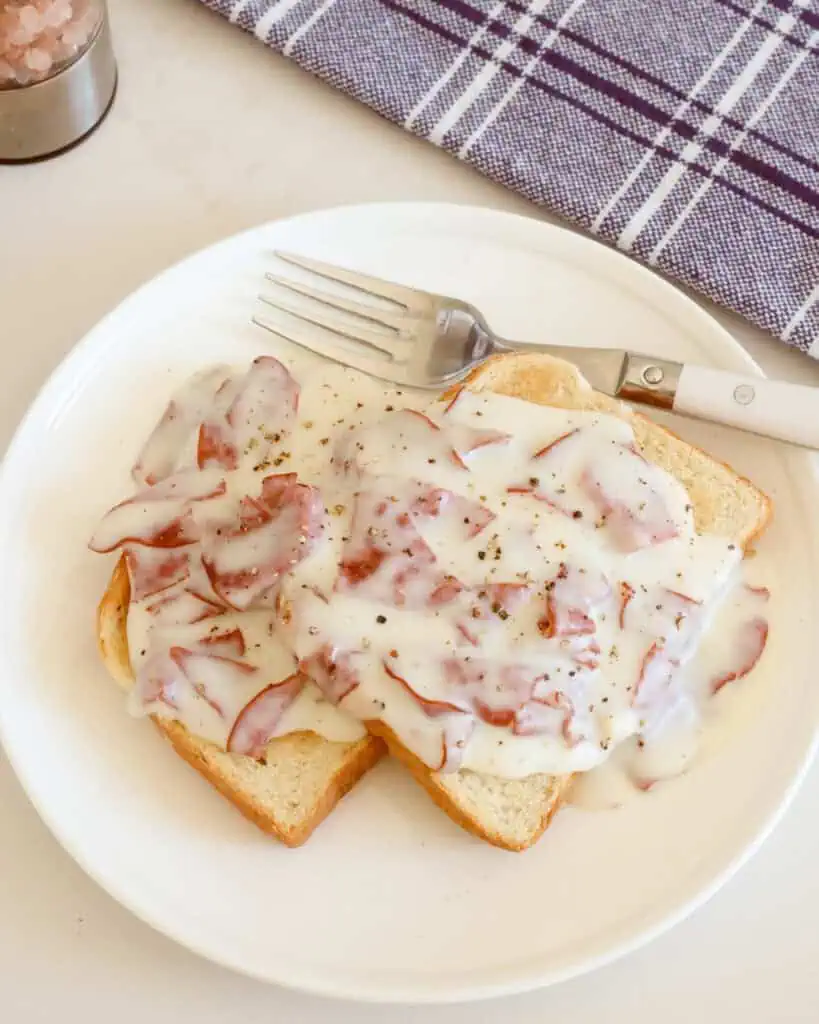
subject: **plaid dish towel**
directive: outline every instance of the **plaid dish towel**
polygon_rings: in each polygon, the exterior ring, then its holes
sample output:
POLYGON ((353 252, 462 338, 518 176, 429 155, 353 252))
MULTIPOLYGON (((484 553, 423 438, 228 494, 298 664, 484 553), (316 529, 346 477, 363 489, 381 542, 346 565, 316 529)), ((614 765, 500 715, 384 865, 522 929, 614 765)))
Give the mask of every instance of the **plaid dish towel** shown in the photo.
POLYGON ((410 130, 469 162, 488 175, 624 251, 732 309, 796 347, 819 358, 819 0, 368 0, 201 0, 276 50, 410 130))

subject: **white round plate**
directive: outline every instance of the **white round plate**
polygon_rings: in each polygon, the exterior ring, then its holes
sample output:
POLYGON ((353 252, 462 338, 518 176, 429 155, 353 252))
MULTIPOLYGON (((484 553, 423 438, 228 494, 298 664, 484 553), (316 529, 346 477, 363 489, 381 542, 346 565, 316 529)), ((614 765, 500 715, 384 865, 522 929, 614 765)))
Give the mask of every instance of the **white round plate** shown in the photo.
POLYGON ((776 498, 776 517, 753 568, 773 590, 770 646, 760 667, 748 680, 724 691, 738 722, 721 749, 707 749, 691 771, 616 812, 563 811, 538 846, 521 855, 499 851, 462 833, 397 766, 385 762, 364 779, 301 850, 289 850, 266 838, 216 795, 144 722, 131 719, 95 655, 94 609, 111 569, 109 560, 89 554, 85 544, 99 515, 127 492, 132 457, 173 389, 191 371, 212 361, 244 361, 265 350, 290 359, 291 352, 248 322, 273 248, 295 250, 474 301, 505 337, 626 347, 752 373, 754 364, 716 323, 668 284, 599 244, 541 223, 485 210, 433 205, 389 205, 332 210, 260 227, 193 256, 143 287, 96 327, 57 370, 32 407, 7 454, 0 486, 0 553, 6 598, 0 624, 0 736, 14 768, 39 812, 67 851, 110 893, 151 925, 208 958, 262 979, 331 996, 384 1001, 450 1001, 514 992, 555 982, 608 961, 659 933, 714 893, 768 833, 808 767, 819 718, 819 687, 815 686, 818 559, 812 525, 817 497, 809 457, 791 448, 707 425, 675 420, 674 428, 751 477, 776 498))

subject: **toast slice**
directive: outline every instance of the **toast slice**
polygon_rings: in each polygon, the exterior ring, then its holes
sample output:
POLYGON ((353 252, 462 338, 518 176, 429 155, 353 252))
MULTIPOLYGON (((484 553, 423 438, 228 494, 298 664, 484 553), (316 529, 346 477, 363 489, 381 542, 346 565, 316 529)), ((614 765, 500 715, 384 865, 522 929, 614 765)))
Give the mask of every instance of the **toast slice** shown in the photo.
MULTIPOLYGON (((180 756, 201 774, 247 818, 265 832, 292 848, 303 844, 339 801, 380 758, 386 748, 376 736, 368 736, 353 742, 331 742, 314 733, 300 732, 277 738, 268 745, 265 764, 244 756, 227 753, 190 733, 182 724, 151 715, 155 724, 180 756)), ((114 680, 126 691, 134 684, 128 648, 126 624, 130 597, 130 582, 125 561, 121 556, 98 608, 98 643, 103 662, 114 680)))
MULTIPOLYGON (((767 496, 728 467, 622 403, 592 390, 573 365, 542 354, 516 354, 490 358, 443 398, 450 399, 461 386, 476 391, 490 391, 544 405, 574 410, 593 410, 617 415, 631 424, 642 455, 679 479, 690 495, 697 530, 731 538, 746 551, 770 520, 771 503, 767 496)), ((391 754, 403 763, 439 806, 461 827, 491 844, 512 851, 523 851, 539 839, 566 798, 572 776, 533 775, 517 781, 466 770, 444 775, 431 770, 400 743, 396 736, 380 722, 369 722, 368 729, 385 740, 391 754)))

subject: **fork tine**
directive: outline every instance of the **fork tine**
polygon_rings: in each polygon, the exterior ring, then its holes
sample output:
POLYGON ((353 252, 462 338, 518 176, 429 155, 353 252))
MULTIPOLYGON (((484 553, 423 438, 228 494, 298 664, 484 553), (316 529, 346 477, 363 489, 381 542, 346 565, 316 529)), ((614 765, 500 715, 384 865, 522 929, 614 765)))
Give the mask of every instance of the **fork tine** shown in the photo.
POLYGON ((328 341, 311 338, 309 342, 301 340, 297 337, 282 330, 281 326, 257 314, 252 319, 253 323, 283 340, 295 345, 303 350, 320 356, 328 360, 354 369, 376 378, 406 386, 414 386, 399 365, 387 358, 380 358, 366 355, 362 352, 349 352, 342 350, 328 341))
POLYGON ((404 322, 404 314, 383 311, 373 306, 352 301, 337 295, 332 294, 268 272, 264 277, 277 286, 313 300, 321 304, 356 316, 394 331, 400 330, 404 322))
POLYGON ((285 302, 260 294, 259 299, 267 305, 297 319, 315 326, 356 343, 364 345, 387 356, 391 359, 395 356, 392 349, 392 337, 381 332, 362 327, 349 326, 340 324, 330 316, 319 314, 312 315, 285 302))
POLYGON ((406 287, 372 276, 363 274, 310 258, 286 252, 276 251, 275 255, 285 262, 333 281, 340 282, 354 289, 392 302, 410 311, 420 311, 428 308, 432 296, 428 293, 406 287))

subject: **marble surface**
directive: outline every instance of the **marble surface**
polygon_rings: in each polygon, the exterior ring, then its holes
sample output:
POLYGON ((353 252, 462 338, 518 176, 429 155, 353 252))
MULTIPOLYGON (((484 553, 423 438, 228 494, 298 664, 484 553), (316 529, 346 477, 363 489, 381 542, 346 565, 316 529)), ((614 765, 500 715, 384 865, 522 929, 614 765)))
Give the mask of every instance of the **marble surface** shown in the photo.
MULTIPOLYGON (((485 205, 537 217, 544 214, 428 145, 415 140, 232 29, 191 0, 113 0, 110 6, 121 75, 119 94, 108 120, 86 143, 56 160, 26 167, 0 167, 0 338, 4 371, 0 377, 0 452, 47 374, 96 320, 140 283, 193 250, 257 223, 327 206, 379 200, 435 200, 485 205)), ((819 821, 812 805, 819 800, 819 768, 815 767, 781 825, 749 865, 694 917, 642 950, 605 969, 543 992, 470 1006, 383 1008, 323 1001, 253 982, 206 963, 141 924, 84 876, 41 824, 0 752, 0 986, 4 1020, 39 1024, 60 1015, 90 1021, 215 1024, 231 1017, 250 1023, 275 1020, 345 1024, 484 1024, 501 1018, 527 1024, 546 1020, 655 1022, 814 1022, 819 1011, 819 928, 819 821)), ((819 384, 819 365, 785 348, 736 317, 710 308, 771 375, 819 384)))

